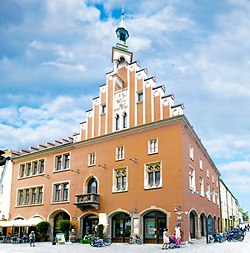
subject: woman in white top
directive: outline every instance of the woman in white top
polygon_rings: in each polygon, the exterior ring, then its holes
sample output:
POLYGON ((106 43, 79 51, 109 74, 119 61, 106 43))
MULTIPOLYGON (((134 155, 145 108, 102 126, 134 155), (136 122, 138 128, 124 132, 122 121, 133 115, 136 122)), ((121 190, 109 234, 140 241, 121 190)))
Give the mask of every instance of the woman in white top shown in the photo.
POLYGON ((169 240, 168 229, 164 229, 163 234, 163 240, 162 249, 167 249, 169 246, 169 240))

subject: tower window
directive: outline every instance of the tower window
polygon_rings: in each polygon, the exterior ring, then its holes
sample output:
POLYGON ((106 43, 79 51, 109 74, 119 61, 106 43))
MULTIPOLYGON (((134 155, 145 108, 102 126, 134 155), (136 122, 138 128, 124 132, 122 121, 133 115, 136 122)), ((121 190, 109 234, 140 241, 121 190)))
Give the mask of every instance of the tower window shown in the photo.
POLYGON ((128 113, 124 112, 123 117, 123 128, 127 128, 127 114, 128 113))
POLYGON ((120 129, 120 116, 117 114, 115 118, 115 129, 118 130, 120 129))
POLYGON ((143 92, 141 91, 139 92, 137 92, 137 100, 138 102, 142 102, 143 100, 143 92))
POLYGON ((102 104, 101 107, 101 112, 102 114, 106 113, 106 104, 102 104))

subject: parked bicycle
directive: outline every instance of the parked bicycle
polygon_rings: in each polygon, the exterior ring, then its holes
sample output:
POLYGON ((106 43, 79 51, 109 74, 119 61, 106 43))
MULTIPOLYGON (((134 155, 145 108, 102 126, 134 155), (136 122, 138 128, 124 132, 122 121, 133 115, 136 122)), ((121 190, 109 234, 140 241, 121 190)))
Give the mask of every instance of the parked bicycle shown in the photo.
POLYGON ((108 246, 112 244, 112 240, 109 238, 108 237, 100 238, 93 236, 90 239, 90 245, 93 247, 99 247, 108 246))
POLYGON ((221 243, 225 242, 227 238, 226 235, 222 234, 224 233, 220 233, 218 234, 214 234, 209 236, 209 243, 213 242, 217 242, 221 243))
POLYGON ((140 244, 138 245, 142 244, 142 239, 137 235, 133 236, 130 236, 129 243, 130 244, 140 244))
POLYGON ((226 237, 229 242, 232 241, 243 241, 244 239, 244 231, 241 230, 237 228, 233 228, 229 230, 228 230, 226 234, 226 237))

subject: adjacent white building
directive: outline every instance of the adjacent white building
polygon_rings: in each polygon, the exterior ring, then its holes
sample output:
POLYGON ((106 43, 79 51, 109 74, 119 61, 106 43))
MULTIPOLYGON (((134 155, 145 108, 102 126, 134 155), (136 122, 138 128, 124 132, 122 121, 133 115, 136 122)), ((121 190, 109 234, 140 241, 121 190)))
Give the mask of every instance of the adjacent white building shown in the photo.
MULTIPOLYGON (((10 151, 5 151, 5 155, 2 155, 6 158, 2 160, 0 164, 0 221, 2 221, 9 220, 10 216, 10 203, 11 199, 10 198, 11 191, 12 173, 13 165, 11 159, 11 155, 10 151)), ((4 228, 0 226, 0 232, 4 232, 3 231, 4 228)))

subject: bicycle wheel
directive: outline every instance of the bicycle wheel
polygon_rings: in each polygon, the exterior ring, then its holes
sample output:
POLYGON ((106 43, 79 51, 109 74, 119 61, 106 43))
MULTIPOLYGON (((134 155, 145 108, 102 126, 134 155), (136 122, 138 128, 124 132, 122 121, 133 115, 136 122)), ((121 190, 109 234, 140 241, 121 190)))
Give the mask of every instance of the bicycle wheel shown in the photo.
POLYGON ((239 235, 237 238, 238 241, 243 241, 244 239, 244 235, 239 235))
POLYGON ((107 246, 111 245, 112 244, 112 240, 110 238, 106 237, 103 239, 103 242, 106 247, 107 246))
POLYGON ((133 237, 131 236, 128 241, 129 244, 133 244, 135 242, 133 237))
POLYGON ((226 241, 226 237, 224 236, 222 236, 220 240, 221 244, 222 243, 226 241))
POLYGON ((139 238, 137 238, 136 241, 136 243, 140 245, 141 243, 142 245, 142 240, 139 238))

